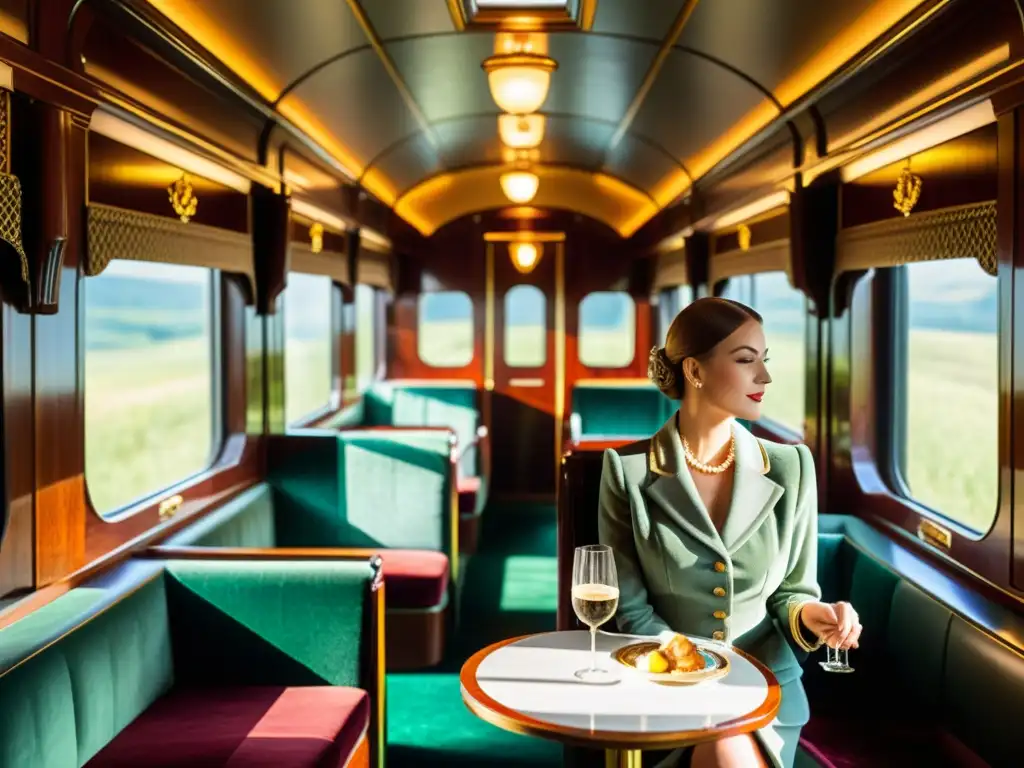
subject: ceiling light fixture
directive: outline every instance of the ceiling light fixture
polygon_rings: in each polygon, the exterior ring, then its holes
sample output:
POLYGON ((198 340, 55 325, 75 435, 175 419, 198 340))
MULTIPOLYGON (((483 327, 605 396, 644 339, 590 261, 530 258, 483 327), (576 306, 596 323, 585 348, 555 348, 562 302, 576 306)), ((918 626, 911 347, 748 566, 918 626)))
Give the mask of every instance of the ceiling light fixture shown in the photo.
POLYGON ((544 115, 535 113, 523 115, 511 114, 503 114, 498 117, 498 128, 500 138, 504 145, 514 150, 527 150, 537 148, 541 143, 544 136, 546 119, 544 115))
POLYGON ((532 242, 516 242, 509 245, 509 249, 512 262, 514 266, 520 273, 527 274, 532 271, 539 261, 541 253, 540 248, 532 242))
POLYGON ((539 187, 539 179, 537 175, 529 171, 516 170, 504 173, 500 176, 499 181, 503 192, 510 201, 521 205, 528 203, 535 197, 539 187))
POLYGON ((557 62, 546 55, 546 36, 541 34, 511 33, 499 33, 496 37, 494 54, 482 63, 482 67, 487 74, 491 95, 498 107, 506 113, 517 115, 528 115, 540 109, 547 97, 552 74, 558 67, 557 62))

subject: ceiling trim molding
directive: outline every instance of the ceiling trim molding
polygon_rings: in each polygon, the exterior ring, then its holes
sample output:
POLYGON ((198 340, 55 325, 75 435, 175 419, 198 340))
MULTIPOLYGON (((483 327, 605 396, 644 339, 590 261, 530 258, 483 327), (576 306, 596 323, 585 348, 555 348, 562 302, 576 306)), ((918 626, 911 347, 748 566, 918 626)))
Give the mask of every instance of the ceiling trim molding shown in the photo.
MULTIPOLYGON (((658 212, 658 206, 645 192, 611 174, 593 172, 567 165, 541 164, 533 168, 541 180, 536 197, 529 203, 530 207, 569 210, 583 214, 612 228, 623 238, 627 238, 658 212)), ((395 204, 395 213, 418 229, 422 235, 429 237, 442 226, 465 215, 486 210, 515 207, 503 194, 497 179, 507 167, 501 164, 483 164, 453 171, 436 174, 403 191, 395 204)))
POLYGON ((755 88, 773 103, 781 113, 785 107, 778 100, 773 92, 758 81, 738 68, 712 55, 684 45, 674 45, 670 50, 690 54, 703 59, 720 67, 739 77, 755 88))
POLYGON ((432 145, 436 149, 438 145, 438 139, 425 115, 409 89, 397 67, 391 58, 359 0, 347 0, 348 6, 363 30, 379 59, 398 90, 403 100, 432 145))
MULTIPOLYGON (((552 170, 606 177, 625 187, 629 188, 644 198, 660 211, 660 207, 655 198, 645 190, 615 174, 582 166, 565 163, 551 162, 531 164, 530 170, 535 172, 539 169, 552 170)), ((478 171, 482 169, 496 169, 502 172, 510 170, 510 165, 503 163, 480 162, 467 164, 438 172, 420 179, 410 186, 406 187, 397 194, 393 206, 396 211, 404 198, 423 185, 431 183, 446 176, 451 176, 478 171)), ((506 201, 506 206, 513 206, 513 203, 506 201)), ((534 203, 527 204, 539 207, 534 203)))
MULTIPOLYGON (((645 135, 630 129, 627 133, 641 143, 657 151, 687 176, 692 182, 692 178, 685 164, 657 142, 645 135)), ((373 169, 386 157, 406 144, 416 139, 422 133, 417 131, 400 138, 376 154, 364 167, 363 174, 373 169)), ((541 112, 547 117, 612 126, 619 122, 575 113, 555 112, 541 112)), ((497 118, 502 112, 494 111, 467 113, 431 121, 432 127, 456 122, 473 120, 490 117, 497 118)), ((604 162, 591 170, 603 172, 604 162)), ((360 174, 359 181, 363 178, 360 174)))
POLYGON ((605 156, 613 150, 626 133, 642 106, 648 94, 656 81, 669 54, 676 43, 699 0, 686 0, 663 39, 634 97, 623 116, 605 151, 605 156))
POLYGON ((286 84, 271 105, 276 109, 283 100, 293 91, 300 86, 308 79, 323 69, 351 55, 374 49, 372 45, 368 43, 341 52, 331 56, 314 65, 286 84))

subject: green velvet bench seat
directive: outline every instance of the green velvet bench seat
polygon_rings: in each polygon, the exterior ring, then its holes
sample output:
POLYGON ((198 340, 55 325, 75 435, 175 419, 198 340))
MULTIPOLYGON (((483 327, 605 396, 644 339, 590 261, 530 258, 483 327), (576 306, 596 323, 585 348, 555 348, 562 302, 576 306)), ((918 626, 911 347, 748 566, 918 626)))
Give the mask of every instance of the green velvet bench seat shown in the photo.
POLYGON ((995 766, 1020 764, 1019 712, 1024 711, 1024 656, 998 636, 1024 638, 1024 620, 1020 615, 964 588, 948 574, 920 559, 860 519, 822 514, 819 518, 818 561, 819 578, 825 601, 847 600, 856 607, 864 627, 859 648, 849 653, 853 675, 826 674, 816 662, 824 659, 824 648, 805 663, 804 679, 813 717, 802 733, 802 742, 822 766, 995 766), (965 617, 984 617, 987 627, 965 617))
POLYGON ((576 382, 571 393, 568 436, 574 445, 582 442, 615 439, 640 439, 654 435, 679 405, 668 399, 652 384, 643 379, 629 380, 613 380, 589 379, 576 382))
POLYGON ((458 459, 457 488, 459 496, 460 524, 459 540, 461 552, 474 553, 479 533, 479 520, 488 498, 490 454, 487 428, 480 423, 475 381, 447 381, 443 383, 385 381, 375 383, 364 392, 361 399, 322 424, 324 428, 345 429, 370 427, 400 429, 422 427, 442 427, 451 429, 456 434, 458 459))
POLYGON ((166 556, 182 555, 195 548, 212 557, 243 556, 248 552, 280 551, 295 557, 381 556, 387 586, 388 667, 393 670, 430 667, 440 662, 454 614, 458 561, 456 500, 452 486, 454 471, 450 431, 441 429, 408 430, 399 438, 384 438, 372 430, 301 430, 268 439, 268 481, 253 487, 164 540, 157 549, 166 556))
POLYGON ((136 558, 69 591, 0 630, 0 767, 79 768, 273 765, 282 768, 364 767, 384 765, 383 609, 380 563, 365 559, 310 563, 271 557, 227 562, 136 558))

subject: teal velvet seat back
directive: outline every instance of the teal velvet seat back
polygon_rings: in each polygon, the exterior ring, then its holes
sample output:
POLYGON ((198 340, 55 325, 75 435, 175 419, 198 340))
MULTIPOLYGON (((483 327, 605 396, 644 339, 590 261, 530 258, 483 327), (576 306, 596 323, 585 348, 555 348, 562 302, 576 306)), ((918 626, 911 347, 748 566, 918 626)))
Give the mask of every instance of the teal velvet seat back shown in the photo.
MULTIPOLYGON (((0 674, 0 765, 46 768, 79 768, 151 704, 170 689, 174 681, 171 641, 163 578, 156 577, 33 656, 29 655, 6 674, 0 674)), ((17 631, 19 622, 0 632, 0 645, 5 643, 5 634, 17 631)), ((72 601, 82 598, 73 591, 57 599, 72 601)))
POLYGON ((177 687, 223 685, 346 685, 370 689, 375 681, 364 679, 370 584, 374 574, 367 560, 342 562, 262 561, 177 561, 139 560, 125 564, 70 592, 0 631, 0 766, 14 768, 80 768, 159 698, 177 687))
POLYGON ((608 437, 641 438, 654 434, 676 409, 678 404, 668 399, 652 385, 639 385, 628 387, 594 384, 575 386, 572 393, 572 413, 578 416, 582 437, 608 437))
POLYGON ((306 430, 292 433, 284 440, 271 444, 270 473, 276 517, 275 535, 278 547, 377 547, 419 549, 447 552, 451 538, 450 444, 445 433, 427 431, 385 435, 369 431, 346 431, 306 430))
MULTIPOLYGON (((627 439, 642 439, 655 434, 677 410, 680 404, 663 395, 653 384, 638 383, 630 386, 604 385, 598 382, 589 382, 573 387, 572 400, 573 429, 579 429, 579 434, 574 436, 584 439, 620 438, 627 439)), ((752 423, 743 419, 736 420, 750 431, 752 423)))
POLYGON ((406 386, 385 381, 375 383, 365 391, 360 402, 346 408, 324 426, 334 429, 362 426, 438 427, 450 428, 456 434, 462 454, 459 471, 465 476, 477 476, 480 471, 476 449, 473 444, 480 421, 475 383, 471 382, 450 384, 443 386, 406 386))
MULTIPOLYGON (((849 661, 857 673, 842 678, 842 696, 836 696, 838 682, 813 663, 806 664, 804 677, 813 712, 836 708, 836 715, 845 716, 854 701, 871 702, 871 717, 905 720, 909 717, 949 731, 991 765, 1019 764, 1019 712, 1024 711, 1024 658, 992 635, 965 621, 953 608, 928 593, 931 580, 944 578, 922 570, 895 551, 893 541, 859 519, 819 514, 818 555, 819 582, 826 602, 849 601, 857 611, 863 627, 858 649, 850 652, 849 661), (893 691, 893 696, 878 696, 878 691, 893 691), (917 585, 906 574, 922 577, 917 585)), ((1021 620, 1011 610, 979 598, 972 602, 975 611, 983 604, 1002 631, 1020 637, 1021 620)), ((820 649, 813 660, 823 661, 825 651, 820 649)))

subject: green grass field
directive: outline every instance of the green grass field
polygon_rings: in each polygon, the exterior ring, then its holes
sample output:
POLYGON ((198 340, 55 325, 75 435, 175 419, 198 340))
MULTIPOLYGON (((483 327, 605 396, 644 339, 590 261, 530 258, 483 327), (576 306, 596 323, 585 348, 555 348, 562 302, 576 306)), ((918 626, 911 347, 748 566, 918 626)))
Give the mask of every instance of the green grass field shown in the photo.
POLYGON ((904 478, 915 499, 976 530, 986 531, 994 520, 998 496, 998 397, 997 340, 995 335, 931 331, 913 331, 910 337, 907 402, 908 422, 904 478))
POLYGON ((332 393, 332 352, 330 338, 326 340, 289 340, 285 348, 285 416, 288 424, 292 424, 311 414, 321 410, 329 404, 332 393))
POLYGON ((85 356, 85 458, 86 482, 94 507, 101 512, 108 512, 175 483, 208 467, 214 450, 214 397, 210 346, 201 339, 138 346, 127 349, 89 350, 85 356))
MULTIPOLYGON (((129 349, 89 350, 86 357, 86 478, 96 509, 106 512, 169 486, 208 467, 214 452, 214 406, 209 347, 199 340, 163 342, 129 349)), ((975 334, 915 331, 912 337, 909 373, 907 460, 904 476, 916 499, 973 528, 985 531, 995 515, 997 488, 997 390, 995 337, 975 334)), ((769 370, 773 379, 764 402, 763 415, 798 431, 802 426, 804 394, 803 339, 776 333, 771 337, 769 370)), ((311 341, 290 345, 286 354, 287 418, 293 420, 323 407, 330 397, 330 347, 325 343, 311 341)), ((420 349, 433 362, 464 358, 473 336, 464 323, 436 323, 420 349)), ((621 359, 625 344, 620 333, 588 336, 584 341, 587 355, 621 359)), ((536 358, 536 329, 526 328, 508 335, 512 359, 536 358)), ((358 353, 362 371, 372 370, 372 359, 363 346, 358 353)))

